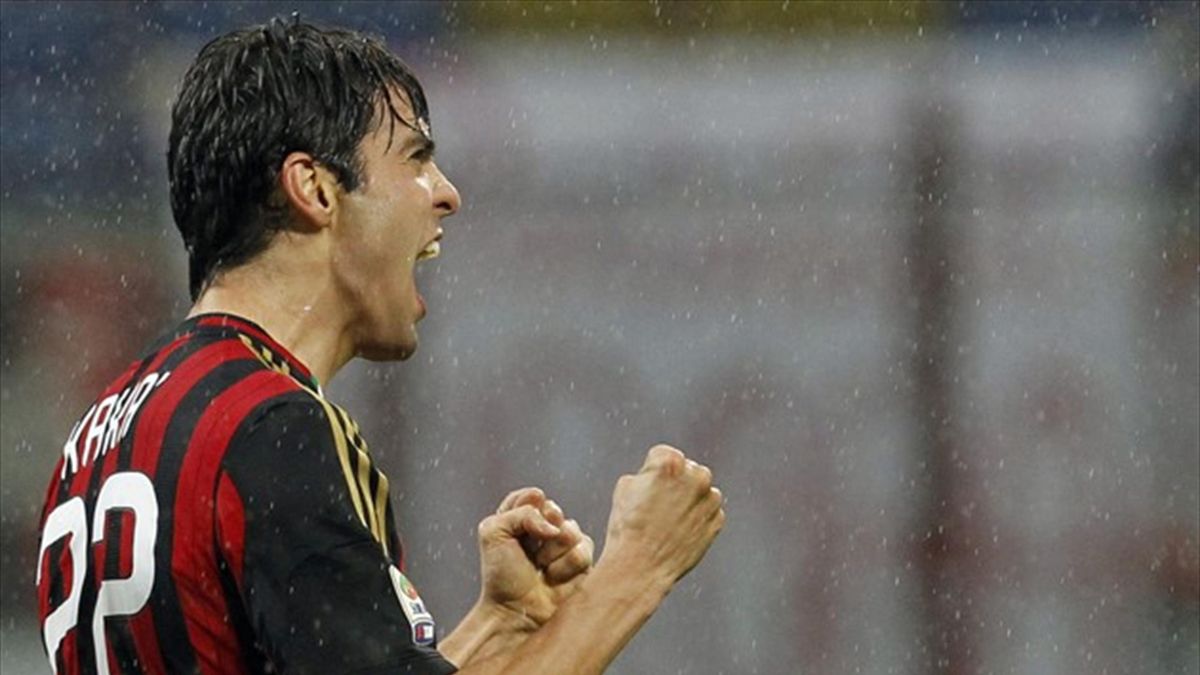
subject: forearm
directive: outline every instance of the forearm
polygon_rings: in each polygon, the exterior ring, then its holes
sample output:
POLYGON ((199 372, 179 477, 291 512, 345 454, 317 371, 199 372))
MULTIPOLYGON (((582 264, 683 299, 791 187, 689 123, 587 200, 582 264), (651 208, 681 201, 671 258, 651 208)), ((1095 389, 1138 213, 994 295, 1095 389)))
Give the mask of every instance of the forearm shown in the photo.
POLYGON ((510 609, 481 599, 467 614, 454 630, 439 642, 438 648, 444 657, 461 668, 466 665, 494 655, 509 652, 521 645, 539 626, 531 619, 518 615, 510 609))
POLYGON ((633 575, 628 570, 635 569, 612 560, 608 565, 602 560, 582 583, 578 591, 562 604, 552 619, 513 649, 468 662, 460 670, 461 675, 490 675, 496 673, 520 672, 524 674, 587 675, 602 673, 663 600, 671 585, 662 580, 633 575))

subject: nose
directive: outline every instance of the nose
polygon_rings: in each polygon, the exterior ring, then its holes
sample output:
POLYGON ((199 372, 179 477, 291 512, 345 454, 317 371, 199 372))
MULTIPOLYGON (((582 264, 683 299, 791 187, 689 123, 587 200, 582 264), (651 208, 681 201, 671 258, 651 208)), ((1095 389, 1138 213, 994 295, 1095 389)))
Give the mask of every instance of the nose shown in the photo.
POLYGON ((437 178, 435 190, 433 195, 434 201, 434 207, 440 217, 446 217, 455 214, 461 207, 461 197, 459 191, 440 169, 435 167, 437 178))

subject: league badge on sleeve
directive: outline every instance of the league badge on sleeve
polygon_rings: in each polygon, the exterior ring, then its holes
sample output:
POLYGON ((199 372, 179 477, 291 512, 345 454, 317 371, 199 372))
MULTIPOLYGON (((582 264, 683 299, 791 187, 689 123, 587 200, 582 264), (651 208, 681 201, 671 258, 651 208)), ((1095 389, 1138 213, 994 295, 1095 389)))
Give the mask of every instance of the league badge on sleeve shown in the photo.
POLYGON ((406 577, 396 566, 392 564, 389 568, 389 573, 396 595, 404 613, 410 624, 414 644, 425 646, 430 646, 434 643, 435 631, 435 624, 431 615, 425 607, 415 588, 406 577))

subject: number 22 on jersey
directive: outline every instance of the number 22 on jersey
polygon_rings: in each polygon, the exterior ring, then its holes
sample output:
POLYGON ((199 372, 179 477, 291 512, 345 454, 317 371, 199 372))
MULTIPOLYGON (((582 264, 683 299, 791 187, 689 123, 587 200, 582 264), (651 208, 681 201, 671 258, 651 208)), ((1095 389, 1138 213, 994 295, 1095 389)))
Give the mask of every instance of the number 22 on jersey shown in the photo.
POLYGON ((146 475, 135 472, 120 472, 112 475, 103 483, 97 498, 90 530, 90 537, 84 500, 77 496, 57 506, 47 517, 43 527, 37 565, 37 583, 41 582, 43 558, 50 546, 69 536, 68 548, 70 571, 70 587, 62 603, 48 614, 42 627, 43 640, 52 666, 57 673, 56 652, 67 634, 80 624, 79 608, 91 554, 90 546, 104 540, 106 519, 110 512, 126 511, 133 516, 131 567, 129 577, 100 580, 92 617, 81 617, 85 621, 90 620, 97 670, 100 675, 109 675, 108 652, 105 635, 105 618, 111 616, 127 616, 137 613, 149 599, 155 576, 154 548, 157 534, 158 505, 153 485, 146 475))

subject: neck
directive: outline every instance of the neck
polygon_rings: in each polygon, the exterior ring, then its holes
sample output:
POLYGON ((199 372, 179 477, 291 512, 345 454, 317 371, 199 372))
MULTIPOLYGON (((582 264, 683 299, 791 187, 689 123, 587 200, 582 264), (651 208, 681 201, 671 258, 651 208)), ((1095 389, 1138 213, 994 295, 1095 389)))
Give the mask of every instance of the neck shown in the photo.
POLYGON ((338 301, 335 287, 327 277, 320 275, 301 276, 282 274, 266 261, 255 261, 240 267, 222 272, 204 290, 190 311, 188 316, 214 312, 235 315, 257 323, 275 340, 302 362, 321 383, 327 383, 355 354, 350 328, 350 318, 344 314, 344 304, 338 301))

